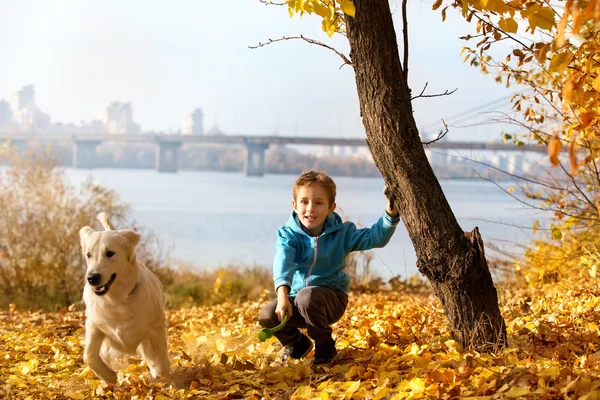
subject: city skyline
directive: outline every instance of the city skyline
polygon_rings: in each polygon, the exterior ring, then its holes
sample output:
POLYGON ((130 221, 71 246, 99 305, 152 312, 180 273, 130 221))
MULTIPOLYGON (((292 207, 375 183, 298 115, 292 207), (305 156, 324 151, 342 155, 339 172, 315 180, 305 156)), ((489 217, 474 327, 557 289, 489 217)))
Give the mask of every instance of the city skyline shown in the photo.
MULTIPOLYGON (((183 2, 175 4, 159 1, 150 4, 134 1, 126 3, 90 1, 83 4, 69 0, 53 5, 27 0, 18 3, 0 2, 0 11, 5 23, 0 25, 0 53, 12 62, 0 65, 0 98, 5 98, 29 83, 36 86, 38 107, 56 122, 76 123, 101 119, 104 108, 113 101, 132 104, 135 120, 143 131, 178 131, 186 115, 199 107, 203 110, 204 131, 216 126, 222 131, 253 135, 278 133, 282 135, 364 137, 352 67, 339 68, 341 61, 332 52, 298 41, 288 41, 252 51, 247 47, 272 38, 302 34, 316 38, 348 54, 348 44, 341 35, 330 39, 321 31, 318 20, 309 16, 290 19, 283 7, 267 7, 257 1, 231 1, 228 6, 202 2, 183 2)), ((431 3, 409 4, 409 27, 411 34, 409 77, 413 93, 418 94, 427 82, 429 95, 459 88, 452 96, 414 100, 415 117, 419 126, 429 126, 440 119, 503 97, 507 99, 512 92, 495 83, 492 78, 463 63, 459 53, 464 43, 457 38, 472 30, 458 15, 449 14, 446 22, 442 23, 439 12, 431 11, 431 3)), ((467 128, 452 126, 450 140, 495 141, 501 134, 498 126, 474 126, 467 128)), ((392 2, 392 10, 398 29, 399 3, 392 2)), ((470 125, 485 117, 473 116, 460 124, 470 125)), ((511 109, 507 100, 497 104, 498 109, 511 109)))

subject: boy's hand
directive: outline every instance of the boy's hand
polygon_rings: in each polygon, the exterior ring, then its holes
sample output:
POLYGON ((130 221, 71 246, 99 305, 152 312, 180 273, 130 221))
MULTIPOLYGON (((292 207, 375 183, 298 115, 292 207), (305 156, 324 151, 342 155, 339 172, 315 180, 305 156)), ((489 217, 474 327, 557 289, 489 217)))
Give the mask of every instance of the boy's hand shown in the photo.
POLYGON ((386 212, 392 217, 397 217, 399 212, 397 206, 396 202, 387 184, 384 188, 384 194, 388 202, 388 204, 386 208, 386 212))
POLYGON ((292 307, 288 297, 288 293, 289 289, 287 286, 280 286, 277 291, 277 305, 275 310, 275 314, 277 315, 280 322, 284 319, 286 313, 288 314, 288 318, 292 316, 292 307))

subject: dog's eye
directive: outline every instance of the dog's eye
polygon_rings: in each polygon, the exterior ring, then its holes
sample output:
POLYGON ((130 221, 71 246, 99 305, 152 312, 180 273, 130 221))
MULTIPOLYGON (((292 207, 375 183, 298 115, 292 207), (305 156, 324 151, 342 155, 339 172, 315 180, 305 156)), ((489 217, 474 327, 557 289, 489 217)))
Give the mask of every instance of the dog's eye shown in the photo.
POLYGON ((86 254, 88 258, 91 258, 91 252, 89 252, 86 254))
POLYGON ((109 251, 106 252, 106 256, 109 258, 113 256, 116 253, 114 252, 109 250, 109 251))

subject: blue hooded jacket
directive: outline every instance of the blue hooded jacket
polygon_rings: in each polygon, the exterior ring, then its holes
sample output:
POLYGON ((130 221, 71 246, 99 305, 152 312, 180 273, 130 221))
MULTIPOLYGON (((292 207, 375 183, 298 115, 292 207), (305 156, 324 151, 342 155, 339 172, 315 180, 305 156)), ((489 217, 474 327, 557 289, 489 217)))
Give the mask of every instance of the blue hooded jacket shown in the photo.
POLYGON ((290 286, 290 296, 295 296, 300 289, 309 286, 324 286, 348 293, 350 279, 344 271, 347 255, 353 251, 367 250, 385 246, 392 236, 399 221, 399 217, 393 218, 386 213, 370 228, 358 229, 353 222, 343 222, 340 216, 334 212, 326 218, 323 231, 319 237, 313 237, 304 231, 298 218, 297 213, 293 211, 285 226, 278 228, 278 238, 275 244, 276 252, 273 265, 275 289, 283 285, 290 286))

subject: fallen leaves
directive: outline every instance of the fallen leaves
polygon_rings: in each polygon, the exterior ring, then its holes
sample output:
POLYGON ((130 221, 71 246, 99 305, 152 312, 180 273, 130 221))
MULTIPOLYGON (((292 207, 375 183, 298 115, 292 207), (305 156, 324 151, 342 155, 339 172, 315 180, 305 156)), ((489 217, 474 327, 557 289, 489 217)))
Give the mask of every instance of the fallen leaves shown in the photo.
POLYGON ((99 381, 82 360, 84 341, 84 315, 72 309, 53 314, 8 310, 0 313, 0 398, 65 399, 187 399, 317 399, 524 398, 571 398, 594 399, 600 395, 600 350, 598 322, 600 311, 597 289, 590 284, 590 288, 562 289, 557 285, 550 291, 504 292, 503 315, 507 322, 510 347, 495 355, 474 353, 464 349, 450 337, 440 305, 434 297, 423 294, 409 296, 394 292, 371 294, 351 294, 348 312, 334 327, 340 359, 331 367, 312 367, 310 359, 284 362, 280 359, 281 347, 274 338, 261 343, 256 339, 256 316, 262 304, 253 302, 168 311, 172 375, 170 380, 152 380, 146 366, 136 357, 119 360, 119 384, 112 386, 99 381))

